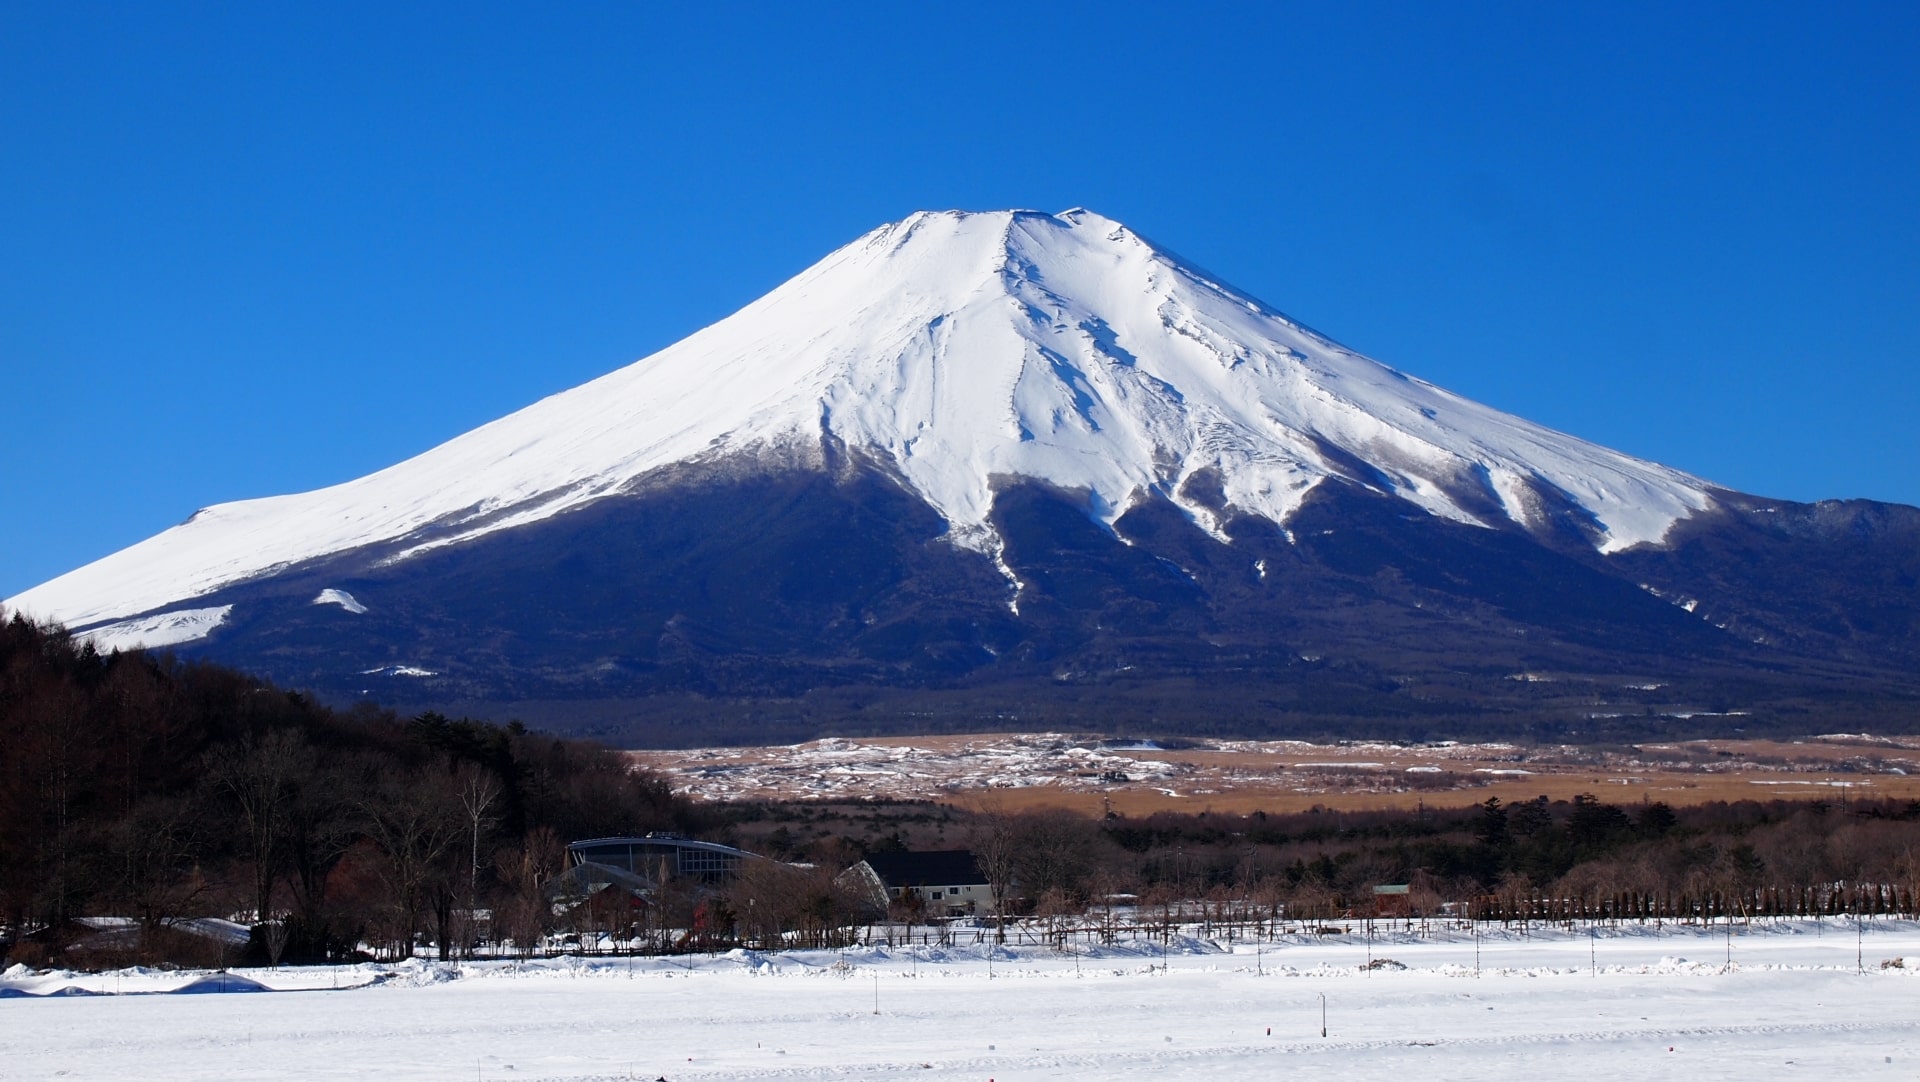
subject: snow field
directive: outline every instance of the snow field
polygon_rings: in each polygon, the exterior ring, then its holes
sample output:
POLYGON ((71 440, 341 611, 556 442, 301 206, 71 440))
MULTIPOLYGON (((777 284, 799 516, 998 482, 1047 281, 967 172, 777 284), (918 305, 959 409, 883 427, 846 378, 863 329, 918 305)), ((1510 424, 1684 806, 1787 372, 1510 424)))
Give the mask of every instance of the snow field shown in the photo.
POLYGON ((1370 954, 1408 967, 1365 969, 1370 945, 1359 935, 1259 945, 1178 937, 1163 963, 1159 944, 1139 942, 1062 954, 1049 949, 965 947, 724 954, 683 959, 560 959, 535 963, 403 964, 234 973, 281 994, 110 995, 174 990, 206 973, 0 973, 0 996, 86 988, 106 995, 0 999, 0 1078, 463 1079, 914 1079, 1155 1078, 1268 1079, 1289 1075, 1358 1079, 1566 1077, 1748 1079, 1844 1072, 1848 1078, 1920 1077, 1920 969, 1879 967, 1894 956, 1920 967, 1920 924, 1882 921, 1857 940, 1851 923, 1780 923, 1733 936, 1731 968, 1723 930, 1637 929, 1492 935, 1482 941, 1477 978, 1472 934, 1377 934, 1370 954))
POLYGON ((85 634, 83 638, 91 640, 97 650, 104 653, 116 650, 157 649, 199 640, 223 624, 234 606, 222 605, 210 607, 184 609, 154 616, 140 617, 101 626, 85 634))

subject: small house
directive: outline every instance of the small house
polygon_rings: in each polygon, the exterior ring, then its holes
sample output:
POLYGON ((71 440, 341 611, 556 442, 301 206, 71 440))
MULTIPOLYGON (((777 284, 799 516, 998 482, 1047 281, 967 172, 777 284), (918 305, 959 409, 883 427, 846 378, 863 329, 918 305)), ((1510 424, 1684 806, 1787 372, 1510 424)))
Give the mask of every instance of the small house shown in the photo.
POLYGON ((1404 918, 1411 915, 1411 884, 1376 885, 1373 889, 1374 912, 1372 916, 1386 918, 1404 918))
POLYGON ((840 882, 872 903, 877 909, 886 910, 903 903, 916 906, 928 917, 957 917, 995 914, 997 901, 973 854, 967 850, 943 850, 939 851, 873 853, 838 877, 840 882))

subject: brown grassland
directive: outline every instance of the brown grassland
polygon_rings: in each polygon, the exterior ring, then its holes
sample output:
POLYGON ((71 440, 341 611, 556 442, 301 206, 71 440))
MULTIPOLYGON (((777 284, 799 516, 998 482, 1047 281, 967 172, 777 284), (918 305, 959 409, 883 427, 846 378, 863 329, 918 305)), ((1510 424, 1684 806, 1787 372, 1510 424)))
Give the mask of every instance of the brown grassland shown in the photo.
POLYGON ((1495 795, 1508 804, 1544 796, 1556 802, 1589 793, 1616 805, 1662 802, 1675 807, 1744 800, 1920 799, 1920 739, 1833 735, 1799 741, 1707 740, 1628 746, 1343 743, 1318 745, 1289 741, 1191 741, 1169 747, 1121 746, 1055 734, 982 734, 969 736, 816 741, 794 746, 632 752, 633 759, 667 776, 676 789, 703 800, 931 800, 971 811, 1065 808, 1095 817, 1108 810, 1136 818, 1161 812, 1288 813, 1320 808, 1348 811, 1467 807, 1495 795))

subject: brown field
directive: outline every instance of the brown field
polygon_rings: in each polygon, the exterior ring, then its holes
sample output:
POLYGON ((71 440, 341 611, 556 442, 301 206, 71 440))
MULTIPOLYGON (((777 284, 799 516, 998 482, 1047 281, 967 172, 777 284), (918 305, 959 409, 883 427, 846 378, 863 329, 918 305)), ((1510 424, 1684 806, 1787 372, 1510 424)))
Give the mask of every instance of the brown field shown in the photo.
POLYGON ((1569 800, 1577 795, 1592 794, 1609 803, 1665 802, 1673 807, 1734 800, 1887 798, 1920 799, 1920 778, 1901 779, 1895 784, 1836 788, 1819 780, 1759 788, 1739 776, 1699 779, 1677 776, 1653 776, 1640 783, 1621 785, 1618 779, 1572 775, 1551 775, 1524 782, 1495 782, 1468 788, 1424 792, 1341 790, 1312 794, 1248 785, 1192 798, 1172 797, 1158 791, 1116 791, 1101 794, 1042 789, 987 790, 954 793, 943 799, 966 809, 1014 812, 1043 807, 1063 807, 1093 816, 1108 809, 1134 818, 1164 811, 1194 812, 1209 811, 1233 814, 1300 812, 1319 806, 1330 810, 1374 810, 1459 807, 1482 802, 1493 796, 1508 804, 1544 796, 1554 801, 1569 800))
POLYGON ((1125 747, 1059 734, 986 734, 943 738, 828 739, 794 746, 631 752, 636 762, 667 775, 678 790, 703 800, 927 800, 974 809, 1020 810, 1061 806, 1095 816, 1108 809, 1134 817, 1161 811, 1289 812, 1321 807, 1340 810, 1464 806, 1496 796, 1505 802, 1592 794, 1613 804, 1660 800, 1675 806, 1746 799, 1889 798, 1920 800, 1920 739, 1834 735, 1798 741, 1711 740, 1610 747, 1448 743, 1409 745, 1363 742, 1318 745, 1289 741, 1193 741, 1191 748, 1125 747))

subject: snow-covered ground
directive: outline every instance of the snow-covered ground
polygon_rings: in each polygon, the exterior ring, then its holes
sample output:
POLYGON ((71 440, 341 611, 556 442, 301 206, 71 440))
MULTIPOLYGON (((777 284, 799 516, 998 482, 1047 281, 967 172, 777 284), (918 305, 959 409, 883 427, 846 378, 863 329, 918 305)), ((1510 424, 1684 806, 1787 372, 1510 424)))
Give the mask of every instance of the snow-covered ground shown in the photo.
POLYGON ((1492 935, 1478 945, 1470 934, 1334 936, 1256 946, 1183 937, 1163 963, 1158 944, 1134 943, 1063 954, 1048 949, 928 948, 720 955, 683 959, 583 959, 447 966, 425 963, 235 973, 212 979, 214 995, 154 995, 208 979, 208 973, 31 973, 18 966, 0 976, 0 1078, 153 1079, 711 1079, 820 1078, 964 1080, 1123 1077, 1232 1079, 1313 1078, 1913 1078, 1920 1075, 1920 924, 1870 921, 1862 939, 1848 921, 1738 928, 1730 943, 1722 930, 1636 929, 1492 935), (217 994, 220 983, 254 982, 277 993, 217 994), (1394 964, 1367 970, 1368 955, 1394 964))
POLYGON ((100 626, 82 636, 104 654, 115 650, 158 649, 204 638, 223 623, 232 610, 232 604, 211 607, 184 609, 160 615, 141 617, 100 626))

